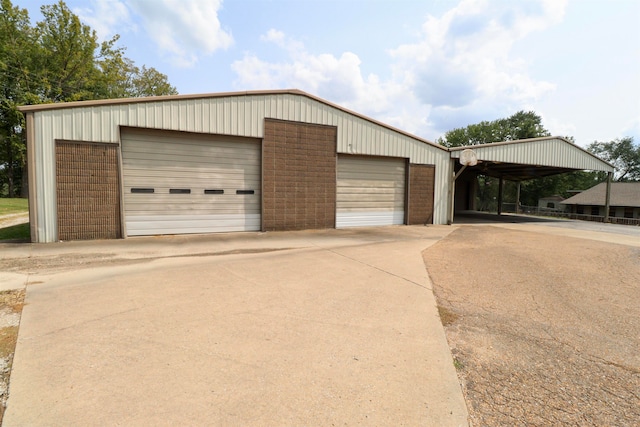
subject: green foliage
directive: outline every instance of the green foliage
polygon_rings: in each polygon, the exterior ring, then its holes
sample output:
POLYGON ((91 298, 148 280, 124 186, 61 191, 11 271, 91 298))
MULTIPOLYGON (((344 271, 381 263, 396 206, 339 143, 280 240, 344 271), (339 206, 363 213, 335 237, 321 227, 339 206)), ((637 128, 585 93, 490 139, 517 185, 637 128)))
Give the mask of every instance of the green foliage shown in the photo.
POLYGON ((450 131, 446 132, 444 138, 439 138, 438 143, 447 147, 454 147, 523 139, 547 136, 551 135, 542 125, 542 118, 532 111, 520 111, 507 118, 494 120, 495 121, 483 121, 479 123, 469 125, 464 128, 457 128, 450 131))
MULTIPOLYGON (((601 172, 579 171, 566 173, 522 182, 521 187, 521 195, 520 200, 522 205, 529 206, 537 206, 539 198, 557 195, 567 198, 571 196, 570 190, 586 190, 606 180, 606 173, 601 172)), ((513 199, 515 202, 515 195, 513 199)))
POLYGON ((5 188, 8 195, 13 196, 20 186, 21 168, 25 161, 25 146, 22 138, 23 116, 16 108, 33 97, 28 96, 38 87, 32 80, 32 70, 38 53, 35 47, 35 33, 31 26, 26 10, 14 7, 9 0, 2 0, 0 4, 0 149, 0 189, 5 188))
POLYGON ((632 137, 626 137, 608 142, 594 142, 587 147, 589 151, 608 162, 614 165, 616 169, 615 178, 618 181, 640 181, 640 143, 635 145, 632 137))
POLYGON ((176 94, 176 89, 168 83, 167 76, 152 68, 138 67, 124 55, 125 48, 116 46, 119 36, 102 43, 98 42, 95 31, 79 20, 63 1, 41 7, 43 19, 32 27, 27 10, 13 5, 10 0, 0 0, 0 196, 13 197, 21 192, 26 160, 25 152, 24 117, 16 108, 21 105, 69 101, 176 94))
POLYGON ((97 35, 89 26, 81 23, 78 17, 61 1, 56 4, 48 6, 42 6, 41 10, 44 20, 36 24, 37 44, 42 48, 38 71, 42 77, 41 97, 45 100, 51 102, 71 101, 92 99, 92 94, 88 87, 94 75, 94 53, 98 47, 97 35))
POLYGON ((116 35, 110 40, 101 44, 100 53, 96 59, 96 65, 98 69, 97 75, 93 82, 93 93, 99 98, 120 98, 149 96, 172 95, 177 94, 177 90, 167 82, 167 76, 161 73, 154 68, 148 68, 144 65, 140 69, 132 61, 124 56, 124 48, 114 46, 120 36, 116 35))

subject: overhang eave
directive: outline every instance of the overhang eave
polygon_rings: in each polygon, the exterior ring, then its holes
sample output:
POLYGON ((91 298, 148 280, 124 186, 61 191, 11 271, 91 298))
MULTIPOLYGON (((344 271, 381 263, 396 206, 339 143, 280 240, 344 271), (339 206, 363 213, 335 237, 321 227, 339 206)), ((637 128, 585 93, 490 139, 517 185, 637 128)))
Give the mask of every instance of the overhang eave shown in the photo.
MULTIPOLYGON (((516 182, 546 177, 581 170, 572 168, 524 164, 483 161, 477 165, 472 167, 467 167, 465 173, 471 173, 493 177, 516 182)), ((459 170, 462 166, 457 166, 456 169, 459 170)))

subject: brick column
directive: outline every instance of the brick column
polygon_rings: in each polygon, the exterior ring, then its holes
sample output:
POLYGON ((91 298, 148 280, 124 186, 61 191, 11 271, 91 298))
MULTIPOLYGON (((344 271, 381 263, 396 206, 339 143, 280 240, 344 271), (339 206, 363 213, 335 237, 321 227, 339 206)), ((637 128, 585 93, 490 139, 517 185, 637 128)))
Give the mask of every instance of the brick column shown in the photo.
POLYGON ((273 231, 335 228, 336 188, 336 145, 337 131, 336 127, 270 119, 265 119, 262 159, 262 231, 273 231))
POLYGON ((434 196, 435 170, 435 165, 413 164, 409 164, 409 174, 407 210, 407 225, 428 224, 433 224, 434 196))

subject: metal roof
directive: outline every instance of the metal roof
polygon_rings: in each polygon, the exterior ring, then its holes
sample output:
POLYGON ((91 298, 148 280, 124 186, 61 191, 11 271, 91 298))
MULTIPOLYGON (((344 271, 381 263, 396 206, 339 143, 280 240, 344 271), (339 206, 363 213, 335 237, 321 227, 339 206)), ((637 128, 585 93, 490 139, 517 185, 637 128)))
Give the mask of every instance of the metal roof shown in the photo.
POLYGON ((482 174, 517 181, 543 177, 578 170, 591 170, 609 172, 613 172, 614 167, 591 153, 562 137, 557 136, 545 137, 468 146, 450 148, 450 154, 452 158, 459 158, 463 150, 470 149, 474 151, 479 161, 478 165, 467 169, 482 174))
MULTIPOLYGON (((631 207, 640 207, 640 182, 615 182, 611 183, 610 206, 631 207)), ((606 188, 606 183, 601 183, 593 187, 567 199, 560 203, 570 205, 580 205, 601 206, 605 206, 606 188)))
POLYGON ((444 151, 447 151, 447 148, 433 142, 358 113, 305 92, 297 89, 284 89, 280 90, 264 90, 195 94, 157 96, 130 98, 109 99, 67 102, 43 104, 27 105, 18 107, 18 110, 25 113, 52 110, 75 108, 85 108, 125 104, 157 103, 163 101, 182 101, 218 98, 240 97, 264 95, 296 95, 305 97, 342 111, 351 115, 409 137, 444 151))

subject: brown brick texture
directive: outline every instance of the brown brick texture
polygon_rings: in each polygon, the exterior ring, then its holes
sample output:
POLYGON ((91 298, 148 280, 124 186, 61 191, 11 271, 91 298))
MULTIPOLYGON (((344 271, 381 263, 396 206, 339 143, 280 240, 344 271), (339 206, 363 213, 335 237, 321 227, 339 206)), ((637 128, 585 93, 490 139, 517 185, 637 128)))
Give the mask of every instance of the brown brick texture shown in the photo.
POLYGON ((337 127, 309 124, 269 119, 265 119, 262 160, 263 175, 262 225, 263 231, 274 231, 335 228, 336 195, 336 149, 337 127))
POLYGON ((409 164, 409 170, 408 204, 407 211, 407 224, 411 225, 426 224, 433 224, 434 197, 435 165, 409 164))
POLYGON ((58 236, 59 240, 113 239, 121 237, 120 186, 119 181, 118 146, 110 144, 85 143, 56 141, 56 173, 58 236))

